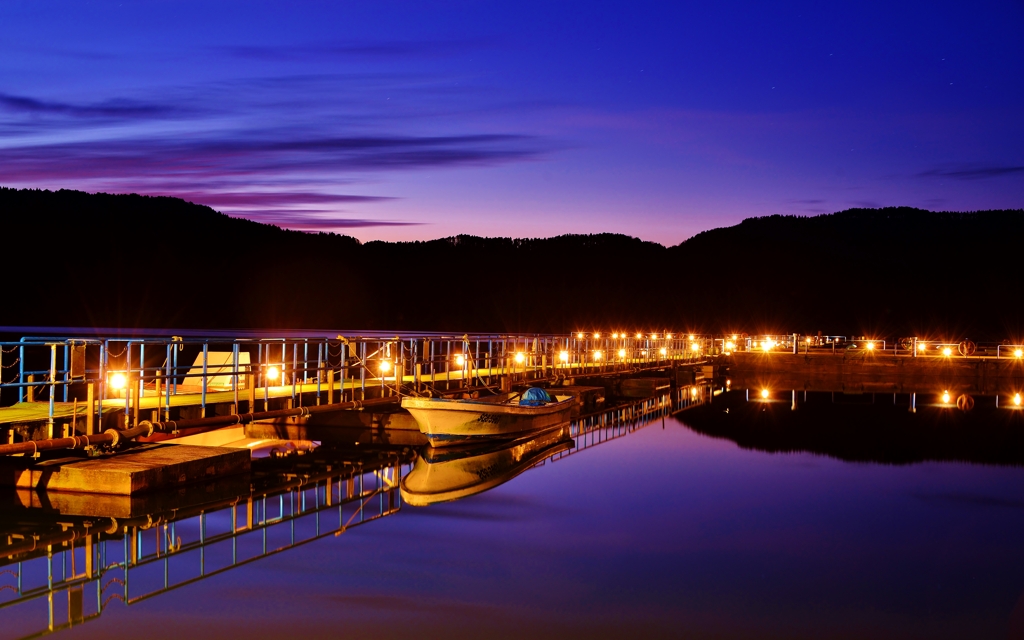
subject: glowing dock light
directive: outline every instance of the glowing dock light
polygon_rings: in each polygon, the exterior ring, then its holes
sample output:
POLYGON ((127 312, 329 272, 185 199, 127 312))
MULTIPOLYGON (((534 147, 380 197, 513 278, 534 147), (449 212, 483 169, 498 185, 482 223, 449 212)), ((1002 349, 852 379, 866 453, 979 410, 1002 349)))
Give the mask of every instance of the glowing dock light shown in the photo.
POLYGON ((731 386, 731 379, 726 379, 725 383, 727 388, 731 386))
POLYGON ((462 367, 464 366, 466 362, 465 358, 462 354, 458 354, 455 358, 455 362, 458 367, 462 367))
POLYGON ((944 391, 942 397, 942 402, 946 404, 948 404, 950 400, 950 395, 948 391, 944 391))
POLYGON ((569 358, 569 353, 566 351, 561 351, 559 354, 559 359, 563 362, 568 362, 569 358))
POLYGON ((946 347, 942 349, 942 355, 947 357, 951 356, 952 352, 952 351, 950 347, 946 347))
POLYGON ((870 351, 874 350, 875 346, 876 345, 872 342, 868 342, 866 345, 866 349, 869 351, 870 351))
POLYGON ((918 347, 917 347, 919 351, 924 351, 926 350, 926 346, 925 343, 921 342, 922 343, 918 343, 918 347))
POLYGON ((521 364, 525 361, 525 355, 521 352, 517 352, 514 358, 516 363, 521 364))
POLYGON ((1016 349, 1014 352, 1014 357, 1019 358, 1024 357, 1024 350, 1020 349, 1016 349))
POLYGON ((651 335, 650 333, 650 337, 652 340, 656 340, 658 335, 657 333, 652 333, 651 335))
POLYGON ((612 336, 613 339, 618 339, 619 335, 618 333, 613 333, 612 336))
POLYGON ((696 338, 695 337, 693 334, 690 334, 688 337, 689 340, 692 341, 696 338))
POLYGON ((769 390, 767 389, 762 389, 761 394, 762 399, 767 399, 769 396, 769 390))
POLYGON ((695 387, 691 387, 691 396, 694 396, 694 398, 697 394, 697 388, 695 387))
POLYGON ((601 360, 603 356, 602 351, 598 350, 596 351, 595 351, 593 356, 595 361, 596 360, 601 360))
POLYGON ((739 338, 738 337, 736 334, 733 334, 731 337, 732 340, 735 341, 739 338))
POLYGON ((698 343, 694 342, 692 343, 691 344, 691 350, 697 353, 700 349, 700 345, 698 343))
POLYGON ((667 354, 667 349, 663 347, 659 350, 660 355, 662 356, 666 356, 667 354))
POLYGON ((725 345, 726 349, 730 351, 734 349, 735 347, 735 343, 731 341, 727 341, 725 345))
POLYGON ((761 348, 766 352, 770 351, 774 345, 774 342, 771 340, 766 340, 761 343, 761 348))
POLYGON ((642 333, 637 332, 636 337, 637 339, 641 339, 642 337, 642 333))
POLYGON ((673 335, 674 334, 668 333, 667 333, 665 337, 670 340, 672 339, 673 335))
POLYGON ((576 334, 578 339, 583 339, 584 337, 584 333, 580 332, 576 334))
POLYGON ((625 349, 620 349, 618 352, 618 356, 620 359, 624 359, 626 355, 626 353, 625 349))
POLYGON ((391 362, 387 360, 382 360, 379 365, 380 373, 387 373, 391 370, 392 366, 391 362))
POLYGON ((119 390, 124 389, 127 383, 127 379, 124 373, 117 372, 119 373, 113 373, 109 378, 108 383, 112 389, 119 390))
POLYGON ((1013 398, 1013 402, 1015 406, 1020 406, 1022 402, 1021 394, 1020 393, 1016 393, 1013 398))
POLYGON ((805 341, 808 345, 809 344, 812 342, 812 338, 810 337, 806 337, 805 341))
POLYGON ((595 339, 599 339, 601 336, 600 332, 596 332, 592 335, 595 339))
POLYGON ((270 366, 266 371, 266 379, 269 381, 275 381, 279 379, 280 375, 280 370, 275 366, 270 366))

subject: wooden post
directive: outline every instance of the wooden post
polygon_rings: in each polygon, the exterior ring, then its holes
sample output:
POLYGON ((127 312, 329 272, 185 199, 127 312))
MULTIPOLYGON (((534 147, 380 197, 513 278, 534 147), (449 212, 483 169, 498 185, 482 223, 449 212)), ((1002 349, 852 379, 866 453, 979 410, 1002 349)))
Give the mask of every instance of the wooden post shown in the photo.
POLYGON ((28 403, 34 402, 35 388, 31 385, 35 380, 35 376, 30 374, 27 378, 27 382, 28 382, 30 386, 26 387, 26 397, 28 403))
POLYGON ((92 382, 87 384, 87 404, 88 410, 86 418, 86 435, 91 435, 95 434, 95 415, 96 411, 95 400, 96 382, 92 382))
POLYGON ((334 393, 335 373, 333 368, 328 369, 328 399, 327 404, 333 404, 334 393))

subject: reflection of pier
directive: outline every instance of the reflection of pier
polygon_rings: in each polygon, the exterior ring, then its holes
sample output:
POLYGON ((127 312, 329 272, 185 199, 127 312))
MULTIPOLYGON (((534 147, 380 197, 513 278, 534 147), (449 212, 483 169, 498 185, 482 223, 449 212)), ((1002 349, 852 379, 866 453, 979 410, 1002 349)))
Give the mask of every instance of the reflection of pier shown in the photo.
POLYGON ((23 492, 13 494, 0 519, 0 615, 4 637, 36 637, 96 618, 113 599, 131 604, 228 570, 397 512, 401 506, 398 485, 413 456, 411 451, 342 452, 322 449, 283 460, 267 459, 254 466, 252 490, 244 478, 240 488, 228 478, 190 492, 133 497, 23 492), (38 618, 41 603, 44 618, 33 628, 20 629, 16 623, 38 618))
MULTIPOLYGON (((221 478, 207 485, 192 485, 181 490, 133 497, 26 491, 10 492, 0 512, 0 638, 35 638, 98 618, 113 600, 131 604, 321 538, 340 534, 350 528, 398 512, 401 507, 400 482, 409 472, 416 455, 409 447, 340 445, 336 448, 322 447, 306 454, 254 460, 251 477, 221 478)), ((626 435, 680 411, 703 405, 712 395, 711 387, 695 385, 580 417, 567 426, 576 446, 544 459, 554 461, 626 435)))
POLYGON ((710 385, 689 385, 659 396, 645 399, 586 416, 582 416, 570 425, 570 434, 576 445, 567 451, 560 452, 548 459, 553 462, 578 453, 595 446, 627 435, 653 423, 691 408, 702 405, 709 400, 715 392, 710 385))

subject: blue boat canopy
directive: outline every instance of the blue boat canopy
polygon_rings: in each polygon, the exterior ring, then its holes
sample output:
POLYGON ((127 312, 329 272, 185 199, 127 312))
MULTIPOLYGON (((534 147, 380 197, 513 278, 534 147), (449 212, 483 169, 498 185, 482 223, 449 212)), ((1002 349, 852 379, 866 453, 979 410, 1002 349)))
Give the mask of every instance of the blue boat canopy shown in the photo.
POLYGON ((540 406, 554 401, 550 395, 542 388, 531 387, 523 393, 519 403, 520 406, 540 406))

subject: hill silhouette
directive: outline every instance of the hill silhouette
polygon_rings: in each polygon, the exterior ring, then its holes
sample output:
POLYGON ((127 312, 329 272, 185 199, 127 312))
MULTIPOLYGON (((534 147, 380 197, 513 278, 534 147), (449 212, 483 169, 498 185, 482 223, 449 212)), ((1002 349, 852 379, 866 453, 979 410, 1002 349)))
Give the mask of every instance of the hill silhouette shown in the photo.
POLYGON ((220 214, 212 209, 173 198, 0 188, 4 282, 0 325, 83 326, 175 328, 291 328, 480 331, 571 331, 590 328, 673 328, 678 331, 787 332, 964 337, 983 339, 1024 338, 1016 242, 1024 237, 1024 210, 938 213, 910 208, 856 209, 814 217, 772 216, 748 219, 735 226, 705 231, 672 248, 618 234, 568 235, 543 239, 455 237, 423 242, 367 242, 336 234, 296 232, 220 214))

